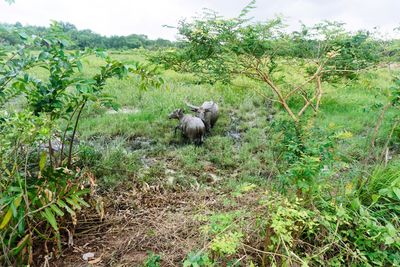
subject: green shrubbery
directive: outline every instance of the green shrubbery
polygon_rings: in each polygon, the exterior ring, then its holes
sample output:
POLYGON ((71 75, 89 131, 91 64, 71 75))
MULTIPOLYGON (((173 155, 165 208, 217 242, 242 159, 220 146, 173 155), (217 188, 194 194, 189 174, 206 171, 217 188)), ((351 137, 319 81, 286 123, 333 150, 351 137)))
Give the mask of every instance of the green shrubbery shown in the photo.
MULTIPOLYGON (((381 52, 379 42, 366 32, 348 33, 338 23, 324 23, 289 35, 281 31, 282 22, 278 19, 262 23, 253 23, 245 19, 246 9, 238 19, 226 19, 210 14, 193 22, 182 21, 178 28, 185 39, 177 49, 152 53, 152 60, 175 70, 194 72, 183 75, 173 72, 163 73, 169 84, 164 90, 143 93, 139 88, 160 84, 163 79, 154 79, 155 69, 136 63, 131 52, 116 55, 133 63, 129 66, 113 60, 100 51, 68 51, 68 39, 62 37, 59 26, 54 25, 50 35, 44 38, 33 38, 21 33, 22 45, 0 55, 0 103, 3 110, 0 114, 0 243, 1 247, 0 262, 6 264, 27 264, 47 246, 46 254, 59 253, 67 232, 67 223, 77 224, 78 212, 87 205, 87 194, 94 186, 94 176, 100 182, 100 188, 112 191, 122 184, 125 191, 135 187, 135 195, 141 195, 140 187, 156 187, 166 195, 170 191, 196 194, 205 188, 208 194, 193 219, 199 224, 197 246, 182 261, 183 266, 240 266, 323 265, 385 266, 400 265, 399 209, 400 205, 400 167, 397 153, 400 141, 398 111, 400 79, 389 80, 395 71, 364 72, 357 81, 351 79, 362 70, 375 65, 381 52), (221 117, 201 148, 183 145, 178 137, 173 137, 172 124, 165 119, 169 111, 184 104, 184 98, 189 95, 196 102, 212 99, 221 104, 221 117), (122 78, 129 72, 137 74, 138 80, 113 80, 107 87, 105 81, 112 77, 122 78), (129 113, 111 113, 109 109, 117 107, 114 97, 129 113), (82 119, 82 140, 77 147, 77 126, 82 119), (315 84, 301 87, 297 85, 313 80, 315 84)), ((144 266, 161 266, 163 254, 149 253, 144 266)), ((187 202, 179 200, 165 213, 186 212, 187 202)))
POLYGON ((26 104, 18 108, 2 110, 0 121, 0 189, 0 242, 1 250, 0 263, 8 265, 32 263, 33 257, 46 248, 45 252, 59 254, 61 250, 61 232, 69 230, 63 227, 69 220, 75 225, 77 221, 77 212, 88 205, 84 199, 90 188, 94 188, 94 181, 88 170, 79 168, 73 163, 77 161, 75 152, 76 132, 84 107, 90 102, 95 102, 108 107, 114 107, 111 97, 102 92, 106 80, 112 77, 124 77, 129 72, 135 73, 147 84, 157 85, 160 81, 149 79, 153 72, 139 64, 128 67, 117 61, 113 61, 102 52, 95 52, 104 59, 104 65, 98 69, 98 73, 90 77, 82 75, 82 58, 96 51, 67 51, 68 40, 64 38, 59 24, 54 24, 46 37, 29 36, 22 32, 18 33, 24 43, 9 53, 1 53, 0 76, 0 103, 2 108, 18 101, 26 104), (32 68, 40 68, 45 70, 46 75, 44 79, 40 79, 31 72, 32 68), (39 50, 38 54, 32 50, 39 50))
MULTIPOLYGON (((262 266, 299 265, 348 265, 400 265, 399 204, 399 170, 398 161, 388 162, 389 145, 393 151, 397 139, 398 117, 392 115, 385 145, 370 155, 365 151, 364 158, 355 158, 338 150, 351 141, 353 134, 345 129, 318 125, 319 106, 324 85, 334 86, 342 80, 356 78, 361 70, 376 66, 383 50, 382 42, 376 40, 367 32, 348 33, 339 23, 323 23, 311 28, 304 27, 302 32, 289 35, 282 32, 280 18, 262 23, 252 23, 244 18, 253 4, 249 4, 238 18, 226 19, 211 12, 190 22, 182 20, 178 27, 183 40, 181 49, 171 50, 156 55, 152 60, 175 70, 196 72, 201 82, 230 81, 239 74, 269 86, 275 95, 273 99, 281 110, 266 131, 268 136, 263 145, 271 150, 273 156, 267 164, 275 169, 277 180, 270 183, 272 187, 278 189, 279 193, 267 189, 266 196, 260 197, 258 204, 264 212, 254 212, 247 216, 240 212, 207 216, 204 235, 212 239, 203 251, 191 253, 185 262, 188 266, 218 266, 222 263, 232 267, 243 259, 232 255, 243 255, 242 250, 255 245, 256 257, 250 257, 245 261, 252 266, 255 262, 262 266), (302 81, 314 81, 317 85, 313 92, 310 87, 291 86, 291 62, 288 57, 297 59, 298 65, 298 74, 302 81), (376 164, 365 164, 372 159, 376 164), (302 107, 298 101, 306 101, 302 107), (252 231, 259 233, 257 239, 252 231), (251 225, 254 215, 256 223, 251 225)), ((223 152, 224 156, 215 154, 210 160, 221 168, 225 166, 231 155, 223 152)), ((394 109, 398 100, 397 87, 393 87, 389 97, 391 102, 383 111, 382 120, 389 106, 394 109)), ((250 190, 231 193, 233 197, 229 202, 250 193, 255 187, 243 185, 250 190)), ((271 94, 252 88, 261 97, 270 100, 271 94)), ((224 151, 223 140, 214 139, 209 142, 219 142, 218 151, 224 151)), ((377 132, 382 121, 378 121, 377 132)), ((260 141, 264 136, 258 135, 260 141)))
MULTIPOLYGON (((120 36, 114 35, 109 37, 98 34, 89 29, 79 30, 73 24, 66 22, 57 22, 60 26, 61 31, 72 40, 71 48, 76 49, 94 48, 111 49, 133 49, 142 48, 153 49, 163 47, 172 47, 176 45, 168 40, 159 38, 155 40, 148 39, 148 36, 141 34, 131 34, 127 36, 120 36)), ((5 46, 13 46, 24 43, 12 32, 15 31, 23 31, 30 35, 35 35, 43 37, 47 35, 51 31, 51 27, 35 26, 28 25, 24 26, 18 22, 13 24, 0 23, 0 43, 5 46)))
MULTIPOLYGON (((356 186, 351 183, 346 185, 346 193, 342 195, 331 195, 330 191, 320 190, 313 194, 313 203, 290 194, 286 196, 267 190, 263 195, 258 193, 258 206, 253 207, 254 211, 244 213, 241 206, 237 206, 238 211, 207 216, 201 219, 206 222, 202 230, 206 237, 212 238, 205 251, 189 254, 185 263, 190 264, 196 263, 200 266, 218 266, 223 263, 230 265, 240 260, 233 255, 243 255, 242 249, 259 252, 245 260, 249 265, 257 262, 260 266, 303 264, 307 266, 322 265, 334 266, 347 265, 386 265, 395 266, 400 263, 400 256, 399 249, 400 241, 398 216, 399 212, 399 193, 398 164, 395 163, 384 170, 380 167, 370 179, 371 186, 363 185, 356 186), (369 187, 376 187, 367 193, 369 187)), ((233 194, 232 202, 251 193, 258 187, 245 185, 248 190, 243 191, 239 194, 233 194)), ((318 179, 314 183, 327 183, 325 179, 318 179)))

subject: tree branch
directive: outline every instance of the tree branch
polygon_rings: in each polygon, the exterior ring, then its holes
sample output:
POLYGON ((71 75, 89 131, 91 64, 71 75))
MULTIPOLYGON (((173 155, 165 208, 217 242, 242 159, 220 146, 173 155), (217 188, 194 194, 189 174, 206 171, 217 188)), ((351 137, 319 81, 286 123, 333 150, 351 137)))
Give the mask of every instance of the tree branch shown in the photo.
POLYGON ((82 111, 85 106, 87 100, 85 99, 83 103, 80 108, 79 112, 78 112, 74 127, 69 147, 68 161, 67 165, 69 169, 71 167, 72 157, 72 150, 74 141, 77 128, 81 114, 82 111))

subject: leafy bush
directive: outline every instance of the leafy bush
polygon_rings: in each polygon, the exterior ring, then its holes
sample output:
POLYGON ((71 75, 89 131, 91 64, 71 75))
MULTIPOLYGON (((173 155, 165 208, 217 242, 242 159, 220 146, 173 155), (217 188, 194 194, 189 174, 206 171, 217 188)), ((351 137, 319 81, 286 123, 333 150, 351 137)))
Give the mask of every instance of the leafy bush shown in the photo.
POLYGON ((160 267, 161 256, 156 254, 152 252, 149 252, 147 258, 144 263, 143 266, 146 267, 160 267))
POLYGON ((192 252, 190 253, 189 253, 183 264, 184 267, 200 267, 213 266, 207 254, 206 253, 198 252, 192 252))
POLYGON ((236 232, 229 232, 217 236, 214 238, 209 248, 219 256, 231 255, 236 253, 242 239, 243 235, 242 233, 236 232))
MULTIPOLYGON (((282 30, 284 24, 280 18, 275 18, 264 22, 250 23, 247 15, 254 6, 255 1, 251 1, 249 5, 244 8, 238 17, 230 19, 223 18, 214 12, 205 12, 203 17, 197 18, 190 22, 183 20, 179 22, 178 30, 182 38, 182 47, 178 50, 169 50, 163 55, 156 55, 162 60, 152 60, 165 66, 181 70, 195 72, 202 82, 214 83, 218 81, 225 83, 231 82, 235 76, 242 75, 254 80, 263 82, 271 91, 276 98, 276 102, 280 104, 296 123, 308 108, 312 107, 317 113, 322 95, 321 79, 327 63, 337 56, 337 51, 324 51, 312 58, 307 58, 311 72, 303 85, 290 85, 285 73, 281 73, 283 69, 278 51, 294 45, 285 35, 282 30), (291 106, 289 100, 301 94, 305 102, 300 108, 291 106), (315 80, 315 88, 311 90, 305 85, 315 80), (289 86, 283 84, 288 82, 289 86), (298 108, 297 112, 294 108, 298 108)), ((253 89, 263 98, 270 99, 270 95, 266 92, 253 89)))
POLYGON ((330 202, 322 202, 314 208, 305 208, 300 200, 293 202, 287 199, 271 198, 265 202, 271 212, 270 220, 266 225, 268 234, 272 232, 272 236, 266 236, 266 250, 280 253, 285 256, 264 257, 265 262, 277 261, 305 263, 309 264, 342 265, 360 264, 395 265, 399 263, 399 256, 398 249, 400 237, 398 233, 399 226, 387 221, 380 221, 379 213, 369 212, 373 208, 357 204, 357 201, 352 200, 334 203, 330 202), (384 247, 384 250, 377 250, 378 247, 384 247))
POLYGON ((152 78, 154 71, 138 64, 126 66, 119 62, 112 60, 99 50, 96 55, 103 57, 105 63, 93 77, 85 77, 82 73, 82 58, 96 51, 67 51, 68 40, 64 38, 59 24, 54 24, 46 37, 29 36, 22 32, 18 34, 24 43, 9 54, 1 53, 0 76, 0 105, 3 109, 8 104, 25 101, 26 104, 18 108, 8 109, 0 114, 0 166, 1 170, 0 175, 0 245, 3 253, 0 257, 0 262, 7 265, 32 263, 34 255, 41 253, 42 246, 46 249, 45 253, 54 253, 59 256, 61 249, 61 231, 68 220, 76 225, 78 211, 88 206, 84 198, 89 191, 86 185, 94 186, 94 181, 88 171, 73 167, 77 157, 74 153, 76 134, 82 111, 89 102, 96 102, 106 106, 115 107, 110 97, 101 92, 108 78, 115 77, 122 78, 130 72, 138 75, 142 81, 142 86, 149 84, 158 85, 161 81, 152 78), (39 79, 29 70, 33 68, 45 69, 45 79, 39 79), (33 49, 39 50, 38 54, 33 49))
MULTIPOLYGON (((344 27, 344 23, 326 21, 307 28, 304 24, 301 32, 293 32, 291 39, 293 45, 289 46, 288 53, 297 58, 318 58, 320 53, 326 53, 330 51, 336 51, 335 59, 328 62, 323 73, 325 78, 343 77, 350 78, 356 78, 359 71, 376 65, 381 59, 380 57, 383 51, 383 46, 382 41, 375 39, 373 35, 367 31, 358 31, 354 33, 348 32, 344 27)), ((313 73, 312 69, 309 73, 313 73)))

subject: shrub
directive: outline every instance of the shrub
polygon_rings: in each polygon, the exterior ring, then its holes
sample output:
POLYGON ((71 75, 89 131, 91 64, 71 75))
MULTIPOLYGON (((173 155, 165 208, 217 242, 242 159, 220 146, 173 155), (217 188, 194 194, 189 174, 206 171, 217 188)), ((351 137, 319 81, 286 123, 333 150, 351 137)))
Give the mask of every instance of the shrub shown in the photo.
POLYGON ((0 105, 3 109, 6 104, 22 101, 27 103, 22 107, 9 110, 0 114, 0 171, 0 244, 2 252, 0 263, 10 265, 32 264, 33 254, 39 254, 42 247, 46 248, 45 254, 53 252, 58 256, 61 249, 61 231, 69 218, 73 224, 77 224, 77 212, 88 205, 84 199, 88 191, 84 186, 94 182, 89 174, 75 166, 76 156, 74 149, 76 134, 82 111, 89 102, 97 102, 107 106, 114 106, 111 98, 101 92, 108 78, 114 77, 123 78, 129 71, 140 76, 143 86, 150 84, 158 86, 160 81, 152 78, 154 71, 137 64, 130 67, 111 59, 101 52, 95 53, 104 59, 105 65, 100 68, 98 73, 91 77, 85 77, 82 73, 82 58, 96 51, 66 51, 69 42, 63 35, 58 24, 54 24, 46 37, 29 36, 23 33, 18 34, 24 43, 9 54, 0 54, 0 105), (33 67, 45 69, 45 79, 39 79, 29 71, 33 67), (33 49, 40 50, 36 54, 33 49))

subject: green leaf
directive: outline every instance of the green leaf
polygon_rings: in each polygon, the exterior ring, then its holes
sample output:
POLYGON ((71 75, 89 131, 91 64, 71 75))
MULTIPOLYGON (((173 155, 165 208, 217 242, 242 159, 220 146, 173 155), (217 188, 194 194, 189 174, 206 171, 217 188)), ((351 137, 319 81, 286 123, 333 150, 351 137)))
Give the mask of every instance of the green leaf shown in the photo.
POLYGON ((7 191, 11 193, 11 192, 15 192, 19 193, 23 191, 22 190, 20 187, 13 186, 9 186, 11 187, 8 187, 7 191))
POLYGON ((351 202, 351 206, 353 209, 354 210, 359 210, 361 206, 361 202, 360 202, 359 198, 354 198, 351 202))
POLYGON ((28 35, 24 32, 18 32, 19 37, 24 40, 27 40, 28 39, 28 35))
MULTIPOLYGON (((24 232, 25 234, 25 220, 21 220, 18 225, 18 232, 22 235, 24 232)), ((23 217, 25 214, 25 212, 23 208, 20 208, 19 211, 19 218, 23 218, 23 217)))
POLYGON ((72 195, 71 197, 76 203, 80 202, 79 203, 86 207, 90 207, 90 205, 85 201, 81 198, 76 196, 77 195, 72 195))
POLYGON ((63 200, 59 199, 57 202, 57 205, 62 208, 65 208, 67 206, 65 202, 63 200))
POLYGON ((64 207, 66 211, 70 214, 74 216, 76 214, 74 210, 69 207, 70 206, 65 205, 64 207))
POLYGON ((2 221, 2 223, 0 225, 0 230, 6 227, 11 219, 12 217, 13 212, 13 208, 11 207, 18 208, 21 202, 22 198, 22 196, 20 196, 16 198, 10 206, 2 221))
POLYGON ((46 207, 45 212, 41 212, 41 214, 50 224, 53 228, 54 230, 58 232, 58 227, 56 219, 51 209, 46 207))
POLYGON ((394 224, 388 223, 386 226, 387 231, 390 236, 395 237, 397 235, 397 231, 395 227, 392 225, 394 224))
POLYGON ((84 71, 83 70, 83 67, 81 62, 79 61, 77 61, 76 64, 79 71, 80 72, 84 71))
POLYGON ((7 196, 0 199, 0 205, 4 205, 5 203, 9 204, 12 200, 14 198, 10 197, 7 196))
POLYGON ((44 51, 43 51, 39 54, 38 58, 39 60, 43 60, 48 58, 50 54, 48 52, 44 51))
POLYGON ((54 204, 50 205, 51 208, 56 214, 60 216, 64 216, 64 212, 60 209, 58 207, 56 204, 54 204))
POLYGON ((9 208, 3 219, 1 224, 0 225, 0 230, 4 228, 8 224, 12 217, 12 212, 11 208, 9 208))
POLYGON ((23 79, 23 80, 25 83, 29 82, 30 78, 29 74, 27 73, 25 73, 23 79))
POLYGON ((16 256, 26 245, 29 240, 30 234, 26 234, 28 235, 25 235, 23 239, 20 240, 15 248, 13 248, 10 254, 14 256, 16 256))
POLYGON ((86 189, 88 188, 81 190, 75 193, 76 197, 77 196, 85 195, 90 193, 90 189, 86 189))
POLYGON ((12 210, 12 214, 14 218, 16 218, 18 214, 17 211, 17 207, 13 204, 15 203, 11 203, 10 207, 12 210))
POLYGON ((70 204, 76 209, 81 210, 81 206, 76 202, 72 199, 70 198, 65 198, 66 201, 70 204))
POLYGON ((379 200, 380 196, 381 195, 375 194, 374 194, 370 197, 372 198, 372 202, 375 203, 379 200))
POLYGON ((42 171, 44 169, 46 162, 47 157, 47 153, 46 152, 42 152, 42 153, 40 157, 39 166, 40 171, 42 171))
POLYGON ((68 40, 64 39, 61 39, 60 42, 64 47, 67 47, 69 44, 68 40))
POLYGON ((400 200, 400 189, 396 187, 393 187, 393 191, 399 200, 400 200))
POLYGON ((386 236, 385 239, 385 245, 389 245, 394 243, 396 241, 390 236, 386 236))

